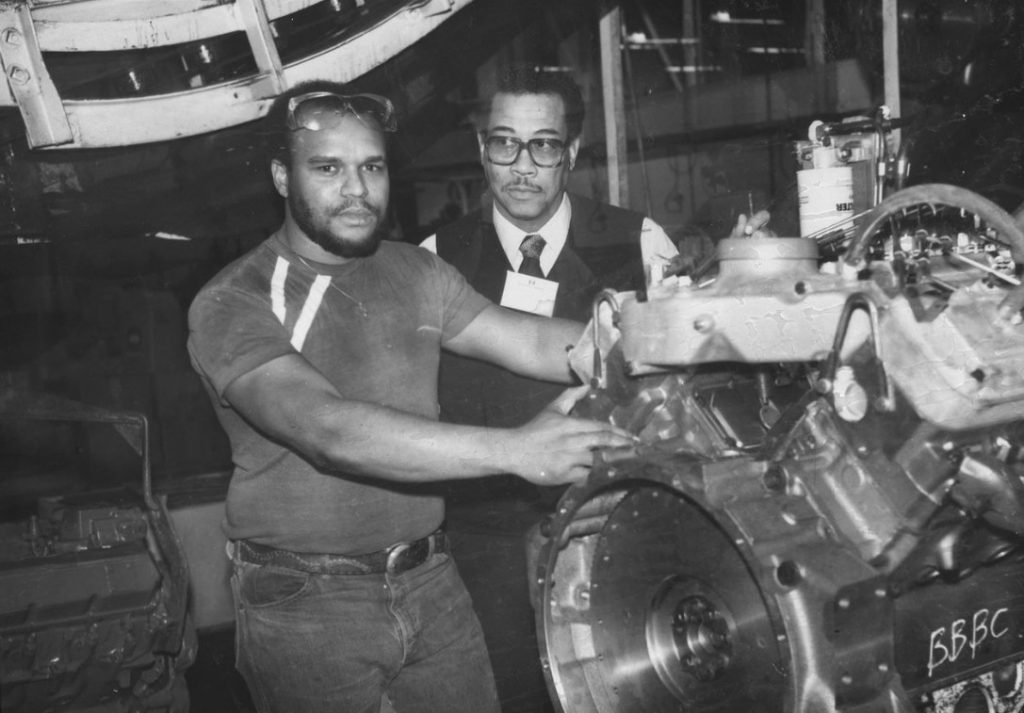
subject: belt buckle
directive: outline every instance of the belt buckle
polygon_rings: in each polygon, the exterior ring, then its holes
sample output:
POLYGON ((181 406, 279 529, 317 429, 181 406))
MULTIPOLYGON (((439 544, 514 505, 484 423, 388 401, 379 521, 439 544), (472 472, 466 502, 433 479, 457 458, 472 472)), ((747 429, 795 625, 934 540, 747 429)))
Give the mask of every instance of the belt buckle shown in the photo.
POLYGON ((409 550, 412 545, 410 542, 401 542, 395 544, 388 548, 385 569, 387 573, 395 573, 401 563, 401 559, 409 550))
POLYGON ((425 562, 433 551, 432 537, 428 536, 417 541, 397 543, 388 548, 385 569, 389 573, 401 573, 419 566, 425 562))

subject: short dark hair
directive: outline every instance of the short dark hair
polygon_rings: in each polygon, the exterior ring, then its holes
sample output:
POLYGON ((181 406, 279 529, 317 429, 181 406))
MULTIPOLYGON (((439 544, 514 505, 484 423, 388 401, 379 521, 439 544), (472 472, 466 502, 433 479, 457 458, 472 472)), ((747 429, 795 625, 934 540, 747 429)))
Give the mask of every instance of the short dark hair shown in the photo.
MULTIPOLYGON (((581 135, 585 112, 585 108, 580 87, 567 73, 560 71, 553 71, 530 65, 514 65, 506 68, 499 73, 494 94, 509 94, 513 95, 536 94, 556 95, 563 100, 568 135, 566 140, 571 141, 581 135)), ((485 116, 489 115, 493 94, 486 107, 485 116)))
POLYGON ((263 121, 263 137, 267 162, 277 160, 289 167, 294 133, 287 125, 288 105, 290 98, 306 93, 322 91, 343 94, 354 94, 362 91, 350 85, 330 80, 316 79, 300 83, 288 89, 274 99, 263 121))

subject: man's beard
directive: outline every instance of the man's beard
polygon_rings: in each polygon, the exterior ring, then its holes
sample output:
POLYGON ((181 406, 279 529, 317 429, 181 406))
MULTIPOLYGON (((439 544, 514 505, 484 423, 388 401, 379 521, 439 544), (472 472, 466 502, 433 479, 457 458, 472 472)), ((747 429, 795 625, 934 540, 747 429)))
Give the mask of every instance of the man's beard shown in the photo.
MULTIPOLYGON (((332 232, 327 221, 319 222, 308 202, 301 196, 290 192, 288 199, 292 219, 310 240, 326 251, 343 258, 357 258, 370 256, 375 253, 384 237, 381 227, 381 212, 377 207, 359 200, 358 205, 374 214, 378 222, 371 235, 360 241, 354 241, 339 237, 332 232)), ((347 205, 341 209, 352 207, 347 205)))

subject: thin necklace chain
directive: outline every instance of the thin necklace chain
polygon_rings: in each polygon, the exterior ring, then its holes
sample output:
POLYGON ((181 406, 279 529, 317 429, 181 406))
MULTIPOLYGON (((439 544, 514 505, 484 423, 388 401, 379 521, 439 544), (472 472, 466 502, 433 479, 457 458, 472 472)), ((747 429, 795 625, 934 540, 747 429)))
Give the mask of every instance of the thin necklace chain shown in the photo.
MULTIPOLYGON (((334 277, 329 275, 324 275, 330 278, 329 286, 354 303, 358 310, 361 317, 368 318, 368 313, 363 302, 352 296, 334 283, 334 277)), ((304 258, 296 253, 296 257, 307 267, 317 275, 321 274, 304 258)))

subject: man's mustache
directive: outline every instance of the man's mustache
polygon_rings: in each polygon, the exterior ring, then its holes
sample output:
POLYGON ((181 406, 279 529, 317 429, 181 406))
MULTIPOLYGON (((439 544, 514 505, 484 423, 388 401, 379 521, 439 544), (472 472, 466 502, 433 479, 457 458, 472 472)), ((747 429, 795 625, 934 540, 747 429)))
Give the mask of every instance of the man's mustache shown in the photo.
POLYGON ((528 181, 522 180, 518 180, 506 184, 505 187, 506 189, 517 188, 524 188, 537 191, 542 189, 538 186, 528 181))
POLYGON ((353 199, 345 202, 332 210, 332 215, 337 216, 350 212, 370 212, 379 219, 381 216, 381 211, 377 206, 358 199, 353 199))

